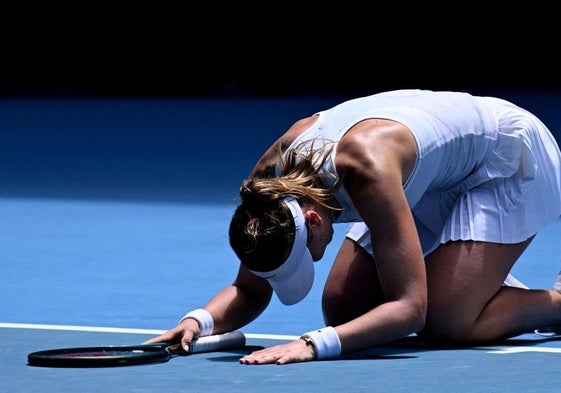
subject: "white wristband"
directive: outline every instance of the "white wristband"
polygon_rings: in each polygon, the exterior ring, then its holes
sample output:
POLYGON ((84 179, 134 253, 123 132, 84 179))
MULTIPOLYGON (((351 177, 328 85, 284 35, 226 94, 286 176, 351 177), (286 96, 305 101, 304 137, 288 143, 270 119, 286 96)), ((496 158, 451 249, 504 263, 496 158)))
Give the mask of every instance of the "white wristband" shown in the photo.
POLYGON ((199 337, 207 336, 212 335, 214 328, 214 323, 212 315, 205 309, 200 308, 189 312, 179 321, 179 323, 183 322, 186 318, 191 318, 197 321, 199 325, 200 330, 199 337))
POLYGON ((308 338, 313 342, 318 360, 323 359, 339 357, 341 354, 341 344, 338 336, 334 328, 330 326, 306 333, 303 335, 308 338))

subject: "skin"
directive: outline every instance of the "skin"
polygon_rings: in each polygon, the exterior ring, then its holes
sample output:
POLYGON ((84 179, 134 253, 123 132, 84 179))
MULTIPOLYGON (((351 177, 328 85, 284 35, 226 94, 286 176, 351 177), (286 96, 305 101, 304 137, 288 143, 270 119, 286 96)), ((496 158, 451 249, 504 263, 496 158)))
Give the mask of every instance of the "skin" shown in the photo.
MULTIPOLYGON (((403 181, 408 178, 416 159, 416 144, 411 132, 400 123, 382 119, 367 119, 353 126, 338 143, 335 165, 340 173, 345 172, 345 186, 356 208, 371 232, 373 248, 377 251, 375 259, 348 238, 343 241, 327 279, 322 298, 322 307, 326 325, 334 327, 340 339, 343 354, 385 343, 416 333, 439 343, 467 344, 484 343, 520 334, 539 327, 561 324, 561 294, 548 290, 530 290, 501 286, 507 274, 532 239, 516 244, 499 244, 469 241, 455 241, 442 245, 427 257, 423 257, 414 222, 403 188, 403 181)), ((213 315, 215 334, 239 329, 259 316, 269 304, 273 292, 267 281, 254 275, 241 264, 233 284, 220 291, 203 307, 213 315)), ((242 364, 282 364, 314 360, 315 352, 302 340, 298 340, 257 351, 240 358, 242 364)), ((314 261, 320 260, 333 236, 332 214, 323 207, 310 204, 302 207, 311 236, 308 245, 314 261)), ((271 173, 278 159, 277 147, 279 142, 285 148, 317 119, 313 116, 298 121, 266 151, 249 176, 261 176, 271 173)), ((200 332, 198 324, 194 319, 185 319, 182 323, 146 343, 179 342, 185 348, 200 332)))

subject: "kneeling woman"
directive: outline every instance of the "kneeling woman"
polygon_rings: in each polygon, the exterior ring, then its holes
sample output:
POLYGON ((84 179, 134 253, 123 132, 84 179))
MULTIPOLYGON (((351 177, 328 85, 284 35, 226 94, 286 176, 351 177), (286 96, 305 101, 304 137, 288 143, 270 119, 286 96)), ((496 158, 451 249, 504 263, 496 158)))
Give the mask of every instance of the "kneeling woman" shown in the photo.
POLYGON ((497 98, 472 96, 466 93, 417 90, 397 90, 351 100, 298 121, 267 150, 240 189, 241 201, 233 216, 229 229, 230 243, 241 262, 235 282, 218 292, 204 307, 188 313, 177 326, 148 342, 181 342, 186 348, 194 337, 236 330, 253 321, 265 310, 274 292, 285 305, 295 304, 308 294, 314 278, 314 262, 320 260, 333 236, 333 223, 350 222, 350 227, 328 275, 321 302, 326 326, 303 334, 302 339, 257 351, 240 358, 242 364, 287 363, 329 358, 389 342, 417 332, 437 342, 472 345, 515 336, 543 326, 561 325, 561 294, 551 290, 533 290, 507 285, 511 268, 538 232, 561 215, 561 155, 553 136, 538 118, 513 104, 497 98))

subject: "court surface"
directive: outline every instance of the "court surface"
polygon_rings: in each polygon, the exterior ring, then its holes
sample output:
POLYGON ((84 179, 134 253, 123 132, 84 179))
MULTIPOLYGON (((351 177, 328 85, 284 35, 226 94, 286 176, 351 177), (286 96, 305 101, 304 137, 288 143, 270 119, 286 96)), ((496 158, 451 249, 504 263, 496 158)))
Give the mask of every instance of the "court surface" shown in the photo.
MULTIPOLYGON (((284 392, 288 389, 295 392, 559 392, 558 368, 561 357, 561 341, 527 334, 494 345, 463 349, 430 347, 412 335, 391 345, 374 348, 335 360, 286 365, 245 366, 238 363, 239 356, 257 347, 284 342, 323 325, 319 302, 322 285, 346 225, 337 225, 335 237, 323 260, 316 264, 317 277, 310 295, 299 304, 286 308, 275 297, 269 309, 257 320, 241 330, 247 335, 249 348, 175 358, 166 363, 128 367, 81 369, 29 367, 26 354, 43 349, 83 346, 137 344, 175 325, 185 312, 203 305, 218 290, 232 281, 238 265, 227 241, 227 227, 236 199, 237 187, 266 147, 296 119, 339 102, 342 97, 309 97, 292 99, 213 98, 151 98, 137 99, 39 98, 0 100, 0 333, 1 345, 0 392, 284 392)), ((540 233, 514 270, 515 276, 531 287, 551 287, 561 264, 561 222, 557 221, 540 233)), ((491 92, 534 111, 559 136, 561 132, 561 94, 549 92, 491 92)))

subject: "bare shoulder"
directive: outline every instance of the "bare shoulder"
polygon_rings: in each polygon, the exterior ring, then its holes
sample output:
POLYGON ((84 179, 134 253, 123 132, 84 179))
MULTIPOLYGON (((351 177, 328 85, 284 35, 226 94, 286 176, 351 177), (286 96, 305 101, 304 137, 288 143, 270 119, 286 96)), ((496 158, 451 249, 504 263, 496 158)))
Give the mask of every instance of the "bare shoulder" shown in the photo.
POLYGON ((281 154, 287 149, 298 136, 312 125, 318 117, 314 115, 297 121, 280 137, 269 147, 256 164, 250 175, 252 177, 262 177, 273 176, 275 168, 280 159, 281 154))
POLYGON ((367 225, 376 236, 378 244, 386 246, 399 239, 404 239, 402 233, 410 233, 410 229, 407 225, 410 221, 410 215, 409 208, 403 187, 403 183, 409 176, 415 164, 417 148, 415 140, 409 129, 400 123, 383 119, 370 119, 358 123, 347 132, 338 145, 335 160, 336 169, 344 175, 343 183, 352 200, 357 211, 367 225))
POLYGON ((361 172, 367 171, 371 174, 396 170, 400 170, 403 177, 407 177, 412 169, 416 160, 417 148, 414 136, 406 126, 398 122, 385 119, 374 118, 364 120, 353 126, 341 139, 338 145, 335 163, 338 168, 361 172))

